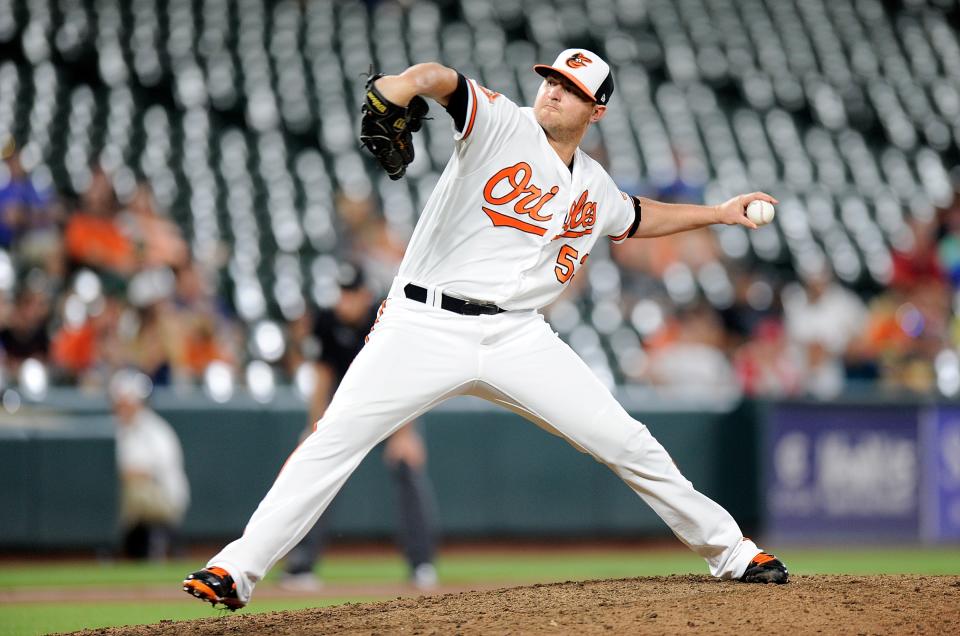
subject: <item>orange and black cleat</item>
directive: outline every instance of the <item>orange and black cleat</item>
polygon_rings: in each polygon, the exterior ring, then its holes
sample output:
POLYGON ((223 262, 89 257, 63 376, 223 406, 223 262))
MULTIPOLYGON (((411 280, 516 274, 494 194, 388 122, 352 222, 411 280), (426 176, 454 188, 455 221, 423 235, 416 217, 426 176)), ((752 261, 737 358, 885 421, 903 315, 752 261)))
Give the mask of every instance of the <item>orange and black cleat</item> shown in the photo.
POLYGON ((783 584, 788 582, 788 571, 784 564, 773 555, 762 552, 755 556, 740 579, 741 581, 749 583, 770 583, 783 584))
POLYGON ((228 572, 220 567, 209 567, 188 575, 183 582, 183 590, 188 593, 202 600, 209 602, 216 608, 218 603, 232 611, 245 607, 245 603, 238 598, 236 584, 228 572))

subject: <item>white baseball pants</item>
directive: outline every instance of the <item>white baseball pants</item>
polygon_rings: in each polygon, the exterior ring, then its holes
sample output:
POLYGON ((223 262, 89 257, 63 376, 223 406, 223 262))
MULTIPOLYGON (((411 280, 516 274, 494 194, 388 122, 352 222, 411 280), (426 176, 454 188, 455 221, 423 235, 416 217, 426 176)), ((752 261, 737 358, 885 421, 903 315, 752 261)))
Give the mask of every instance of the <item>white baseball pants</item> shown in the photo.
POLYGON ((368 341, 351 366, 314 433, 292 453, 275 482, 250 519, 242 537, 229 544, 207 564, 227 569, 237 583, 240 600, 247 602, 257 581, 310 529, 366 454, 399 427, 454 395, 475 395, 506 407, 561 437, 615 471, 666 523, 680 540, 707 561, 711 574, 724 579, 740 577, 760 548, 744 537, 735 520, 717 503, 695 490, 643 424, 631 418, 583 362, 551 329, 536 311, 512 311, 490 316, 463 316, 394 294, 386 303, 368 341))

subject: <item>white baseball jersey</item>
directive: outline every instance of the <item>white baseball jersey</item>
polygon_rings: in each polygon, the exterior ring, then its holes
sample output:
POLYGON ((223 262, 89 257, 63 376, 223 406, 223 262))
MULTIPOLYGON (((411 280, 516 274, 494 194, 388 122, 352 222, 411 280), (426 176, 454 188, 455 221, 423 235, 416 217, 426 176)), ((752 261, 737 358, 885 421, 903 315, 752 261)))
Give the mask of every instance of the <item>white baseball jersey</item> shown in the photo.
POLYGON ((536 309, 553 302, 586 260, 597 240, 605 234, 618 242, 626 238, 635 216, 632 198, 621 192, 601 166, 578 148, 575 153, 572 172, 551 147, 531 108, 521 108, 504 96, 467 79, 469 92, 464 130, 455 132, 456 149, 425 207, 398 273, 399 279, 433 287, 471 299, 492 302, 506 309, 536 309))

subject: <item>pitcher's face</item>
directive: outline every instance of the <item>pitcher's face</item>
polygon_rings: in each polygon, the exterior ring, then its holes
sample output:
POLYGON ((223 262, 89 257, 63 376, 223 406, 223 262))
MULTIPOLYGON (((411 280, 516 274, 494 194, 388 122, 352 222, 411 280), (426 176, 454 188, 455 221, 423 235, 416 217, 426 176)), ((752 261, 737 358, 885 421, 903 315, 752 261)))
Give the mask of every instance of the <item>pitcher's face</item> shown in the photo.
POLYGON ((542 83, 534 103, 534 113, 539 124, 552 136, 561 137, 567 133, 585 130, 588 124, 599 120, 606 108, 587 96, 568 79, 558 74, 550 74, 542 83))

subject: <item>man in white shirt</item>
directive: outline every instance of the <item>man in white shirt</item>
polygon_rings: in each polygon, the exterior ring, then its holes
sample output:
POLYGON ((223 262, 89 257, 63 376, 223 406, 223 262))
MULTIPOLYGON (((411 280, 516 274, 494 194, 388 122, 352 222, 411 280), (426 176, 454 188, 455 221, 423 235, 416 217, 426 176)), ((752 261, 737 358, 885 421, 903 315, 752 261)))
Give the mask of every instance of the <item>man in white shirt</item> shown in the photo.
MULTIPOLYGON (((538 310, 556 299, 586 261, 594 245, 604 234, 617 243, 632 237, 660 236, 720 223, 757 227, 745 217, 746 205, 754 200, 777 201, 764 193, 743 194, 717 206, 660 203, 623 194, 599 164, 577 148, 589 125, 603 118, 614 85, 609 66, 596 54, 582 48, 563 51, 553 64, 533 67, 544 79, 532 109, 523 107, 438 63, 418 64, 395 76, 383 76, 368 84, 365 118, 381 116, 402 131, 414 106, 422 113, 421 94, 444 106, 454 121, 455 150, 419 220, 389 296, 363 350, 358 355, 313 434, 292 455, 239 538, 184 581, 184 590, 203 600, 237 610, 248 602, 257 580, 305 534, 370 448, 407 422, 454 395, 475 395, 510 409, 607 465, 656 511, 681 541, 703 557, 715 577, 753 582, 787 582, 786 567, 743 536, 735 521, 722 507, 695 490, 643 424, 631 418, 580 358, 555 334, 538 310)), ((381 161, 393 178, 404 171, 381 161)))
POLYGON ((784 288, 782 296, 787 332, 791 341, 800 347, 805 360, 804 379, 806 392, 825 400, 835 397, 844 389, 845 379, 844 359, 850 346, 861 334, 868 316, 867 308, 858 296, 834 280, 827 268, 808 274, 805 287, 795 283, 784 288))
POLYGON ((161 560, 167 557, 173 532, 181 523, 189 502, 189 484, 184 470, 182 450, 179 439, 170 424, 143 403, 150 391, 150 381, 143 373, 122 370, 113 377, 109 389, 117 424, 116 437, 117 462, 121 481, 121 523, 124 535, 124 548, 129 557, 161 560))

